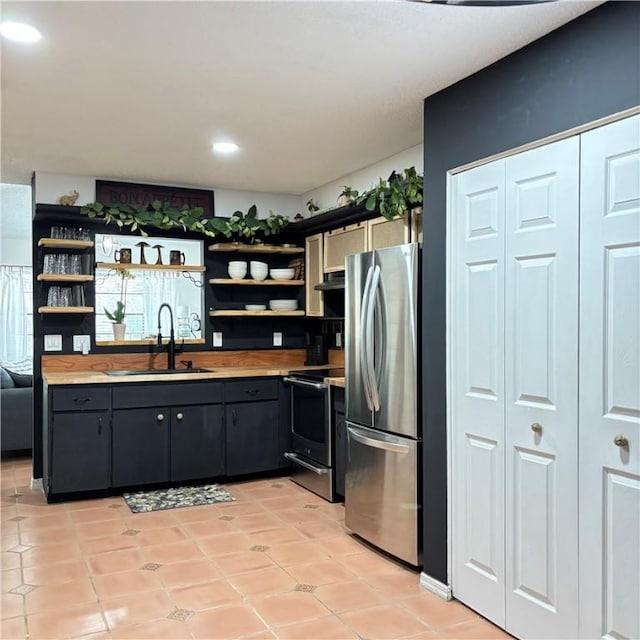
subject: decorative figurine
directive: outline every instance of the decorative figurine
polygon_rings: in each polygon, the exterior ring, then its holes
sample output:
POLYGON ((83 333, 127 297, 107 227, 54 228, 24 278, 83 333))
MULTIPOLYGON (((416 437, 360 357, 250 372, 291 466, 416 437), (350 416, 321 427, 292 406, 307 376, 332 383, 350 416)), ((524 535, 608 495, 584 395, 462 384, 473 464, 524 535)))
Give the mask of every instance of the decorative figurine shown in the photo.
POLYGON ((70 206, 74 205, 77 200, 79 196, 78 191, 74 189, 70 195, 63 195, 58 198, 58 204, 66 206, 70 206))
POLYGON ((139 264, 148 264, 145 257, 144 251, 145 247, 150 247, 149 243, 145 242, 146 241, 137 242, 135 246, 140 247, 140 260, 139 264))
POLYGON ((155 264, 158 265, 162 265, 163 263, 162 259, 161 250, 163 247, 163 245, 155 244, 157 245, 153 245, 153 248, 157 250, 157 259, 155 264))

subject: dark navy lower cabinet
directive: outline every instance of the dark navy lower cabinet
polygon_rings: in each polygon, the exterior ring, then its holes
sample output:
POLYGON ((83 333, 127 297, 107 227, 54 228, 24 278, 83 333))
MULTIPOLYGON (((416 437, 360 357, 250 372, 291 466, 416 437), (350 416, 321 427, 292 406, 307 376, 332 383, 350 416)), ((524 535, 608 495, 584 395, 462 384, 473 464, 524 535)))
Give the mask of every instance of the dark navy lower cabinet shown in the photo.
POLYGON ((215 405, 187 406, 171 408, 171 480, 179 481, 220 476, 225 475, 225 453, 224 420, 223 404, 215 405))
POLYGON ((280 465, 279 438, 279 400, 262 401, 226 404, 226 472, 228 476, 234 476, 278 469, 280 465))
POLYGON ((153 408, 113 410, 113 487, 119 487, 166 482, 170 480, 170 413, 168 408, 154 407, 153 408))
POLYGON ((57 412, 52 414, 49 427, 50 457, 49 466, 48 493, 65 493, 94 490, 104 490, 111 486, 110 446, 111 440, 110 411, 93 412, 79 412, 57 412))

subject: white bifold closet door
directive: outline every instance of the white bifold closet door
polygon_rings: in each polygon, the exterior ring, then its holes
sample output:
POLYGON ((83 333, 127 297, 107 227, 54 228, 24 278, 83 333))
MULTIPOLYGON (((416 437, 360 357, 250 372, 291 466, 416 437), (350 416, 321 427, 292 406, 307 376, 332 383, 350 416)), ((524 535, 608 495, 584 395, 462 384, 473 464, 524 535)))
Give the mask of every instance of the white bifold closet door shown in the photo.
POLYGON ((582 134, 580 338, 580 614, 581 638, 640 638, 640 115, 582 134))
POLYGON ((504 161, 498 161, 461 174, 453 179, 453 206, 450 221, 452 287, 450 295, 451 318, 449 342, 451 346, 451 378, 452 469, 453 595, 501 626, 505 625, 504 399, 504 234, 504 161))
POLYGON ((576 638, 578 634, 578 602, 576 586, 578 575, 578 316, 579 138, 575 137, 510 157, 506 159, 505 364, 506 572, 506 630, 520 638, 576 638))
POLYGON ((452 464, 453 590, 454 596, 517 636, 543 638, 576 637, 578 628, 577 601, 577 387, 579 139, 572 138, 467 171, 453 178, 451 233, 452 247, 450 308, 452 464))

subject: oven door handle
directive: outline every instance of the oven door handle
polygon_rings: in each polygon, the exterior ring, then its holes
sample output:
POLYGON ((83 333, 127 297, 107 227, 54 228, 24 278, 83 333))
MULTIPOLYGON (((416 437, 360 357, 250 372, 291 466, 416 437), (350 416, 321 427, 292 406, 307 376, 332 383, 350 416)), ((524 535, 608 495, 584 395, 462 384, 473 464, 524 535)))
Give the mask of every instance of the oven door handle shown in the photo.
POLYGON ((317 383, 301 380, 296 378, 288 377, 288 376, 283 378, 283 381, 290 384, 294 386, 299 386, 303 387, 312 388, 316 390, 322 390, 327 389, 328 385, 325 383, 317 383))
POLYGON ((305 468, 309 470, 318 475, 325 475, 328 473, 328 469, 324 467, 317 467, 306 461, 302 459, 295 453, 285 452, 284 457, 305 468))

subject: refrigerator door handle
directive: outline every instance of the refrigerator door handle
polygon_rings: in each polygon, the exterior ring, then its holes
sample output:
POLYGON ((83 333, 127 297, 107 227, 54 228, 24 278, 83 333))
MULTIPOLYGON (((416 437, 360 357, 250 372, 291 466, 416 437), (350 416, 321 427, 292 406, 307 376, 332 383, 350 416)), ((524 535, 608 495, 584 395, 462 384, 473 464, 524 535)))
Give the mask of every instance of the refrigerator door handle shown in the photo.
POLYGON ((352 427, 348 427, 349 435, 356 441, 367 446, 397 453, 404 454, 408 454, 410 450, 409 446, 400 444, 398 444, 372 438, 355 429, 352 427))
POLYGON ((372 279, 373 277, 373 266, 368 269, 363 295, 361 300, 360 321, 360 342, 359 346, 360 354, 360 360, 361 380, 363 385, 365 398, 369 411, 373 410, 371 387, 369 382, 368 369, 367 339, 366 332, 366 317, 372 279))
POLYGON ((377 299, 376 295, 380 280, 380 266, 376 265, 374 269, 367 303, 366 312, 365 328, 364 332, 366 341, 366 353, 367 365, 366 374, 368 378, 368 382, 371 395, 371 401, 374 411, 380 411, 380 399, 378 391, 374 365, 374 329, 373 325, 374 321, 374 312, 377 299))

